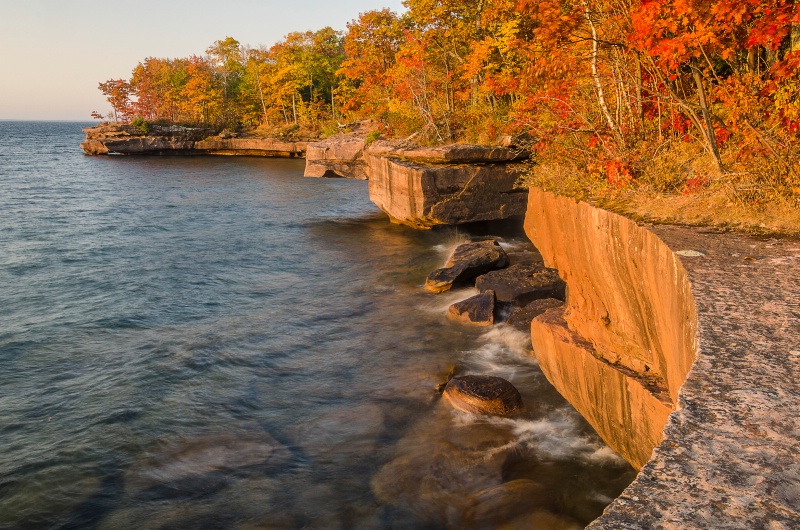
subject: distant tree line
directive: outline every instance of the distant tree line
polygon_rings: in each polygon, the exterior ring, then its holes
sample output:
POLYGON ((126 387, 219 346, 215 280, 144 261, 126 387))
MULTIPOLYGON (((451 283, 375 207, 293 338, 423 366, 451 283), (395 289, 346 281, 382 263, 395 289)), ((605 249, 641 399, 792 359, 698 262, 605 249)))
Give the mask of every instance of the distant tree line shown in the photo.
MULTIPOLYGON (((138 116, 146 120, 272 127, 301 126, 317 131, 365 118, 377 119, 386 134, 413 136, 424 142, 493 141, 500 135, 523 133, 541 160, 560 161, 621 188, 641 177, 668 146, 699 150, 719 174, 730 174, 756 160, 764 170, 763 183, 787 197, 800 196, 800 7, 790 0, 405 0, 406 11, 400 15, 387 9, 363 12, 340 33, 326 27, 316 32, 292 33, 271 47, 247 48, 231 37, 213 43, 203 56, 175 59, 148 58, 135 67, 129 80, 109 80, 100 84, 117 120, 128 121, 138 116)), ((705 186, 705 175, 683 176, 658 184, 671 190, 705 186)))

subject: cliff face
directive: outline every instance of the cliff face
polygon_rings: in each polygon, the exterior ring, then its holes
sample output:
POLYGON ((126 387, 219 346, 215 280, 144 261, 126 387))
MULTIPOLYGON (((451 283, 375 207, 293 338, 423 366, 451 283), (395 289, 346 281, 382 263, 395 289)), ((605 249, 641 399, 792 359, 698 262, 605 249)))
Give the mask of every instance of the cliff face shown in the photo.
POLYGON ((501 219, 524 215, 527 202, 527 191, 513 188, 523 166, 517 162, 527 157, 527 153, 503 147, 460 145, 429 147, 408 146, 397 142, 377 141, 367 146, 363 135, 352 134, 334 137, 308 145, 305 175, 315 177, 343 177, 369 180, 370 199, 384 211, 393 221, 418 228, 427 228, 437 225, 501 219))
POLYGON ((558 269, 568 288, 566 309, 552 309, 532 322, 532 336, 535 354, 545 375, 593 426, 609 445, 620 453, 637 469, 648 461, 655 446, 661 441, 663 429, 669 415, 676 407, 678 393, 696 356, 696 310, 686 272, 672 251, 652 233, 621 216, 539 190, 531 189, 525 224, 526 233, 542 254, 547 266, 558 269))
POLYGON ((365 136, 360 134, 346 134, 336 136, 325 140, 308 144, 306 155, 306 166, 304 175, 308 177, 326 178, 333 177, 353 178, 360 180, 367 180, 366 163, 362 155, 366 145, 365 136))
POLYGON ((444 224, 458 224, 467 222, 502 219, 524 215, 527 198, 526 191, 513 189, 521 169, 519 165, 501 164, 479 165, 457 164, 427 164, 391 157, 373 155, 369 153, 365 156, 368 166, 370 199, 396 222, 420 228, 444 224))
POLYGON ((95 127, 83 129, 87 139, 80 147, 89 155, 127 154, 134 155, 235 155, 281 157, 302 157, 305 153, 307 143, 268 138, 232 137, 228 135, 215 136, 210 129, 173 126, 153 126, 152 130, 146 134, 139 128, 128 125, 103 125, 95 127))

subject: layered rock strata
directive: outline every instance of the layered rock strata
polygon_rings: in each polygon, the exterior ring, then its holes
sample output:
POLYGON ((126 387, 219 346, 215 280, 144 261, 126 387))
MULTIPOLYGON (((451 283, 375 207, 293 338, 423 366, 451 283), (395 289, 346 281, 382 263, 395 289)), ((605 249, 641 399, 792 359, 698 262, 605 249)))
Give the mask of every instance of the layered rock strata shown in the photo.
POLYGON ((364 135, 351 134, 333 137, 310 145, 306 157, 306 176, 319 177, 344 177, 369 180, 370 198, 395 222, 419 228, 508 218, 525 215, 527 192, 514 187, 524 166, 519 163, 528 157, 528 153, 522 150, 496 146, 456 145, 429 147, 410 146, 403 143, 380 140, 367 145, 364 135))
POLYGON ((567 304, 562 308, 553 308, 532 321, 532 338, 535 354, 545 375, 593 426, 607 443, 638 469, 648 461, 654 447, 660 442, 667 417, 676 408, 678 392, 696 356, 696 311, 687 274, 675 255, 658 237, 624 217, 536 189, 531 192, 525 224, 526 233, 541 253, 547 266, 558 269, 568 288, 567 304))
POLYGON ((217 136, 209 129, 174 126, 154 126, 146 133, 140 128, 130 125, 105 125, 83 129, 87 139, 80 145, 86 154, 94 155, 236 155, 274 157, 304 157, 307 142, 299 141, 288 141, 274 138, 232 137, 228 133, 217 136))
POLYGON ((350 178, 361 180, 367 180, 366 163, 362 154, 367 143, 363 134, 347 134, 337 136, 321 141, 308 144, 306 155, 306 166, 304 176, 308 177, 325 178, 337 177, 350 178))
POLYGON ((418 228, 428 228, 438 225, 450 225, 470 222, 505 219, 524 215, 528 191, 516 189, 515 184, 525 166, 508 162, 478 163, 434 163, 416 160, 407 156, 402 157, 382 154, 367 151, 365 158, 368 167, 370 199, 395 222, 418 228))

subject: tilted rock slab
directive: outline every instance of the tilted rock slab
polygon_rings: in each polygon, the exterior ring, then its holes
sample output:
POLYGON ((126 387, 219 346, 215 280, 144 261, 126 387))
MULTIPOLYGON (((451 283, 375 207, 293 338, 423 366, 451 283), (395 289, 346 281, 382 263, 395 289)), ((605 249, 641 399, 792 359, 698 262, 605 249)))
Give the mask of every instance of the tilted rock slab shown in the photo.
POLYGON ((437 293, 447 291, 455 284, 468 282, 487 272, 508 266, 508 259, 506 253, 496 240, 485 240, 481 241, 466 243, 458 246, 448 260, 443 268, 438 269, 429 274, 426 280, 425 289, 431 292, 437 293))

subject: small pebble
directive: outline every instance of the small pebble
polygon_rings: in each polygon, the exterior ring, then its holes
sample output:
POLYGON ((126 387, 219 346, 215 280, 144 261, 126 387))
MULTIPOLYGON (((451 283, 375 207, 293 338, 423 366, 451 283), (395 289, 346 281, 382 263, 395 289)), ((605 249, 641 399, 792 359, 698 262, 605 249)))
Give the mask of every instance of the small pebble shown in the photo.
POLYGON ((675 254, 686 257, 705 257, 705 254, 701 252, 693 250, 679 250, 681 251, 676 251, 675 254))

